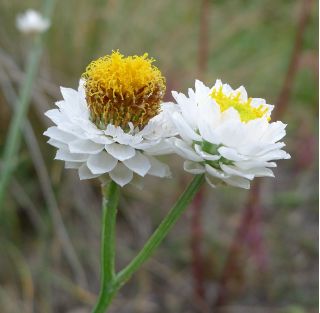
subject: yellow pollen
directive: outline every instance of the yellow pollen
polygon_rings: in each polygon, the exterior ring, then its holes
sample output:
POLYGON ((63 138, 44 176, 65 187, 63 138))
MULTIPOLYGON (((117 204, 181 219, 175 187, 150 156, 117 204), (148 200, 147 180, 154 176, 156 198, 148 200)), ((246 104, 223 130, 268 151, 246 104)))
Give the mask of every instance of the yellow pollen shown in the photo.
POLYGON ((86 98, 92 121, 100 128, 104 128, 109 124, 122 127, 125 131, 129 129, 128 123, 131 122, 133 126, 142 129, 149 121, 152 118, 158 114, 160 110, 160 104, 165 92, 165 80, 160 71, 157 67, 153 65, 154 59, 148 57, 147 53, 141 56, 131 56, 125 57, 117 51, 113 51, 111 55, 104 56, 90 63, 82 75, 85 81, 85 86, 86 98))
MULTIPOLYGON (((250 98, 246 101, 242 101, 240 98, 240 92, 235 95, 230 95, 228 96, 224 94, 222 90, 222 86, 218 89, 213 89, 211 96, 216 102, 220 106, 221 112, 222 112, 232 107, 239 113, 241 121, 246 123, 251 120, 263 117, 268 111, 268 107, 263 105, 256 107, 251 106, 252 98, 250 98)), ((267 119, 270 120, 270 117, 267 119)))

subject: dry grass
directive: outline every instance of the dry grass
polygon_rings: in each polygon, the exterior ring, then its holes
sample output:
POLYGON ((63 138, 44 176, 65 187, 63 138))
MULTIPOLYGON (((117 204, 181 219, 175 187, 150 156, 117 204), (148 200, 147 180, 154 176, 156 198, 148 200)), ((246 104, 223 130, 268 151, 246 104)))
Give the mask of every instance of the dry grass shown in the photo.
MULTIPOLYGON (((28 122, 32 126, 37 143, 29 145, 24 140, 19 155, 19 163, 7 196, 5 209, 0 218, 0 313, 33 312, 40 313, 89 312, 99 288, 100 195, 98 181, 79 182, 75 172, 63 169, 63 164, 53 160, 54 150, 46 144, 42 134, 49 122, 42 114, 60 97, 58 86, 76 87, 80 76, 89 61, 118 48, 124 55, 147 52, 158 60, 157 64, 167 78, 167 90, 177 89, 183 91, 193 84, 198 72, 198 51, 200 16, 200 2, 191 0, 179 1, 71 0, 57 2, 52 28, 49 33, 38 79, 34 87, 28 122), (88 284, 78 283, 73 266, 66 256, 43 184, 50 185, 77 256, 84 270, 88 284), (45 184, 37 171, 38 162, 31 153, 38 145, 50 179, 45 184)), ((255 233, 249 235, 245 245, 240 249, 235 268, 228 283, 229 291, 228 304, 219 311, 232 313, 251 312, 299 313, 315 312, 318 304, 317 291, 317 271, 318 251, 316 246, 318 209, 317 182, 317 81, 317 10, 315 2, 312 16, 307 26, 297 75, 284 119, 288 124, 288 150, 293 157, 289 162, 279 162, 275 180, 264 178, 262 188, 262 220, 259 226, 265 262, 261 268, 261 251, 256 249, 255 233)), ((219 77, 235 86, 243 84, 253 96, 260 96, 275 102, 283 82, 292 48, 301 2, 292 0, 277 2, 272 0, 250 1, 209 1, 208 38, 208 67, 202 78, 209 84, 219 77)), ((117 297, 110 311, 120 313, 201 312, 193 301, 189 243, 190 235, 190 217, 188 212, 174 229, 151 261, 147 262, 117 297)), ((177 179, 161 181, 155 178, 147 178, 143 192, 131 187, 123 189, 117 228, 117 267, 123 267, 145 241, 190 179, 182 170, 178 157, 166 157, 177 179)), ((206 187, 203 211, 205 279, 205 286, 208 305, 212 306, 216 299, 219 279, 234 232, 242 218, 247 192, 234 189, 219 188, 215 190, 206 187)), ((11 112, 5 83, 10 83, 16 93, 24 77, 23 71, 30 42, 14 29, 14 15, 28 7, 41 8, 36 1, 3 0, 0 5, 0 76, 2 83, 0 89, 0 155, 11 112)))

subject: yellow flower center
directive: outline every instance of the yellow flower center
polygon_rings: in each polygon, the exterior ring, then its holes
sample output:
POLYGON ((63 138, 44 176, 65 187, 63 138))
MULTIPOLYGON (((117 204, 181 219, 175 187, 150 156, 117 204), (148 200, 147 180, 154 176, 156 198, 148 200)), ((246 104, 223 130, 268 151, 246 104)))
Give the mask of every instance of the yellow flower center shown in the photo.
POLYGON ((117 51, 113 51, 111 55, 108 55, 91 62, 86 69, 82 76, 85 80, 85 86, 86 98, 90 112, 92 121, 100 128, 105 128, 107 124, 111 124, 122 127, 125 131, 129 129, 128 123, 130 122, 141 130, 149 121, 152 118, 158 114, 160 110, 160 104, 165 92, 165 80, 158 68, 153 65, 154 59, 148 57, 147 52, 142 56, 133 56, 125 57, 117 51))
MULTIPOLYGON (((232 107, 239 113, 241 121, 246 123, 251 120, 263 117, 268 111, 268 107, 263 105, 256 107, 251 106, 252 98, 250 98, 246 101, 242 101, 240 97, 240 92, 235 95, 230 95, 228 96, 224 94, 221 87, 218 89, 213 89, 211 96, 216 102, 220 106, 221 112, 222 112, 232 107)), ((270 120, 270 118, 267 119, 270 120)))

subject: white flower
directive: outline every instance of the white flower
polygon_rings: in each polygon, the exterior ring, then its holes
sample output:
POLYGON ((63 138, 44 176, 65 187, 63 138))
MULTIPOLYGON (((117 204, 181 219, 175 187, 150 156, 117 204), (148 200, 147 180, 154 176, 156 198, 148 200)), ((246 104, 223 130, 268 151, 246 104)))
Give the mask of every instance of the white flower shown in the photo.
POLYGON ((99 129, 90 119, 90 113, 86 99, 84 81, 80 80, 78 91, 68 88, 60 88, 64 99, 56 103, 58 109, 49 110, 45 114, 56 124, 43 133, 50 138, 48 143, 57 148, 56 159, 65 161, 65 167, 78 169, 80 179, 90 179, 106 174, 119 185, 123 186, 131 182, 135 174, 142 177, 147 174, 160 177, 170 177, 170 171, 167 165, 152 156, 166 154, 171 152, 171 146, 162 140, 166 137, 170 137, 175 134, 175 129, 170 126, 168 115, 172 114, 175 106, 163 104, 161 108, 161 113, 151 119, 142 130, 133 127, 132 123, 129 123, 130 131, 124 132, 122 128, 110 124, 104 129, 99 129))
POLYGON ((28 9, 25 13, 21 14, 18 15, 16 19, 16 26, 21 33, 32 34, 41 33, 45 31, 49 28, 50 24, 49 20, 45 18, 38 12, 34 10, 28 9))
POLYGON ((247 93, 244 87, 233 90, 229 85, 217 80, 215 86, 211 89, 207 87, 200 81, 195 81, 195 91, 189 88, 187 96, 181 93, 173 92, 173 96, 177 103, 180 110, 172 114, 172 119, 178 130, 180 137, 174 141, 174 148, 177 154, 185 158, 184 169, 193 174, 200 174, 205 173, 207 182, 213 187, 221 182, 234 186, 248 189, 254 177, 269 176, 274 176, 270 168, 276 167, 276 163, 271 161, 282 159, 289 159, 290 155, 281 149, 286 145, 282 142, 278 142, 286 135, 285 129, 286 125, 280 121, 274 122, 269 122, 273 106, 266 104, 265 99, 255 98, 248 98, 247 93))

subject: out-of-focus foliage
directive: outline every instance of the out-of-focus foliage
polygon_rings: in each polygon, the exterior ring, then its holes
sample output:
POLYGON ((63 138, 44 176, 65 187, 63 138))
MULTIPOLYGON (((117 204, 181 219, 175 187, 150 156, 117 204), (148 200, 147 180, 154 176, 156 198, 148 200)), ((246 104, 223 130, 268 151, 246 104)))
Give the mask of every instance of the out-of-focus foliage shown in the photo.
MULTIPOLYGON (((167 100, 171 99, 170 89, 186 91, 198 76, 200 1, 190 0, 179 1, 115 0, 56 0, 56 7, 50 30, 47 35, 46 46, 28 117, 33 127, 48 168, 61 214, 87 278, 88 286, 78 286, 72 269, 66 259, 44 196, 27 146, 23 142, 14 177, 6 199, 5 211, 0 212, 0 312, 88 312, 99 286, 100 189, 98 181, 80 182, 73 171, 63 169, 62 163, 53 160, 54 152, 41 134, 50 123, 42 114, 60 98, 58 86, 77 87, 79 77, 91 60, 117 49, 124 54, 140 54, 146 52, 157 60, 157 64, 167 79, 167 100)), ((297 76, 294 81, 289 104, 283 120, 288 123, 287 149, 293 157, 290 161, 279 162, 275 179, 263 179, 261 223, 257 226, 260 237, 259 249, 255 249, 256 233, 248 234, 248 244, 242 249, 229 286, 229 312, 317 312, 317 234, 318 198, 317 194, 318 64, 318 8, 315 0, 304 38, 297 76)), ((270 104, 276 101, 287 71, 303 1, 246 0, 230 1, 209 1, 208 20, 208 66, 201 78, 210 86, 218 77, 234 86, 244 85, 251 96, 266 98, 270 104)), ((192 283, 190 267, 190 219, 188 213, 177 225, 151 261, 147 263, 124 289, 113 305, 115 312, 196 312, 196 307, 192 300, 192 283)), ((147 178, 143 192, 131 187, 123 189, 117 228, 118 248, 118 268, 123 267, 145 241, 191 177, 183 173, 181 162, 178 157, 166 157, 173 169, 173 180, 147 178)), ((229 188, 207 189, 203 220, 205 232, 206 292, 210 303, 214 302, 218 288, 219 277, 235 230, 241 219, 248 192, 229 188)), ((18 91, 31 41, 15 29, 15 16, 29 7, 41 9, 41 1, 2 0, 0 4, 0 140, 0 155, 11 115, 4 82, 10 82, 18 91)))

